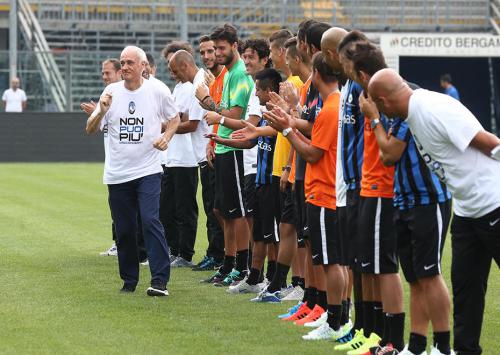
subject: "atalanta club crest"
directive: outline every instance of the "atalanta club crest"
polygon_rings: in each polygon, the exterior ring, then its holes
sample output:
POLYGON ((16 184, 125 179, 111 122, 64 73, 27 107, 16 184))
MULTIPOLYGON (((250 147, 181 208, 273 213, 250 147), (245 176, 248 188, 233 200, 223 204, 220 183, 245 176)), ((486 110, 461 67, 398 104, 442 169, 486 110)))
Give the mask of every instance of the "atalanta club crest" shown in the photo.
POLYGON ((134 114, 134 113, 136 109, 135 103, 132 101, 130 102, 129 103, 128 110, 130 114, 134 114))

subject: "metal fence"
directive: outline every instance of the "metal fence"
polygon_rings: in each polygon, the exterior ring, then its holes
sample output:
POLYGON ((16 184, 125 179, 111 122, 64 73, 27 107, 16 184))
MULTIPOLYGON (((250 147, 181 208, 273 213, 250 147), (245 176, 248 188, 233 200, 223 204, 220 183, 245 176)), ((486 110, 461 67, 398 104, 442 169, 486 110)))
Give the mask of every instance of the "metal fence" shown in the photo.
MULTIPOLYGON (((65 93, 68 103, 65 111, 80 111, 79 103, 98 99, 104 85, 101 79, 101 64, 103 60, 114 57, 119 58, 120 52, 116 51, 109 52, 97 51, 60 51, 52 53, 65 82, 65 93)), ((17 72, 21 82, 21 88, 26 91, 28 102, 27 111, 58 112, 51 93, 47 90, 47 84, 41 74, 38 62, 34 51, 18 51, 18 67, 17 72)), ((9 51, 0 51, 0 93, 9 87, 9 51)), ((157 77, 173 89, 173 83, 159 52, 152 52, 158 67, 157 77)))

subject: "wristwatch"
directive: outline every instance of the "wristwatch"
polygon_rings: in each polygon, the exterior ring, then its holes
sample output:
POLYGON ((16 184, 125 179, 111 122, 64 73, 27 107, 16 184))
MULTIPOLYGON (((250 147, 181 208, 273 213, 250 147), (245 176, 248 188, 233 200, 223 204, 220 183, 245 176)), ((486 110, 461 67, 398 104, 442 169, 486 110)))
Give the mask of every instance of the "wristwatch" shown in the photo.
POLYGON ((288 137, 287 136, 292 130, 292 128, 291 127, 287 127, 289 128, 285 128, 282 132, 282 134, 284 137, 288 137))
POLYGON ((282 171, 286 171, 290 172, 291 170, 291 166, 287 165, 282 167, 282 171))
POLYGON ((380 123, 380 119, 376 118, 372 120, 371 119, 370 126, 373 131, 377 125, 378 124, 380 123))
POLYGON ((224 125, 225 118, 226 117, 222 116, 219 122, 220 125, 224 125))

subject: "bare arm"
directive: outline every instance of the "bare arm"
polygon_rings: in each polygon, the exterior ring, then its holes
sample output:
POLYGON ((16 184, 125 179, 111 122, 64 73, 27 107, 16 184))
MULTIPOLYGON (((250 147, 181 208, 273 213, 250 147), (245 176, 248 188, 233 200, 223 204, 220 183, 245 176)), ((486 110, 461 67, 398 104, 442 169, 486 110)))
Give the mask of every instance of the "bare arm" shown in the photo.
POLYGON ((91 114, 87 121, 86 128, 86 132, 88 135, 97 133, 100 128, 101 122, 109 108, 112 102, 112 94, 107 93, 100 98, 98 110, 91 114))
MULTIPOLYGON (((378 123, 374 129, 374 133, 379 147, 380 155, 382 161, 385 166, 393 166, 399 161, 407 146, 406 142, 398 139, 391 135, 388 135, 381 123, 378 123)), ((380 119, 380 114, 374 102, 369 98, 365 98, 364 94, 362 93, 359 98, 359 104, 363 113, 370 121, 370 122, 376 119, 380 119)))
POLYGON ((27 101, 22 101, 22 110, 25 111, 27 107, 27 101))
MULTIPOLYGON (((224 126, 233 130, 238 130, 246 127, 241 118, 242 111, 241 107, 236 106, 228 110, 223 110, 221 114, 214 112, 208 112, 205 116, 207 124, 212 125, 219 123, 224 116, 224 126)), ((255 123, 250 117, 249 121, 253 123, 252 124, 256 125, 260 119, 258 117, 255 123)))
POLYGON ((286 137, 291 143, 296 152, 305 160, 310 163, 314 164, 322 158, 324 151, 321 149, 313 146, 300 137, 300 132, 291 131, 286 137))
MULTIPOLYGON (((323 156, 324 152, 322 149, 315 147, 310 144, 310 141, 299 132, 291 130, 286 137, 290 142, 297 153, 305 160, 310 163, 316 163, 323 156)), ((264 116, 272 125, 276 130, 281 131, 291 127, 290 123, 291 117, 281 109, 277 108, 272 111, 264 113, 264 116)))
POLYGON ((471 140, 470 146, 475 148, 481 151, 481 152, 491 158, 491 151, 495 148, 500 145, 500 139, 493 134, 484 130, 478 132, 475 137, 471 140))
POLYGON ((3 109, 5 112, 7 103, 4 99, 3 101, 3 109))
POLYGON ((180 123, 177 129, 176 134, 184 134, 193 132, 197 129, 199 122, 198 120, 188 120, 190 121, 180 122, 180 123))
POLYGON ((225 139, 220 137, 216 134, 215 133, 211 133, 206 136, 211 139, 217 143, 225 145, 231 147, 241 149, 249 149, 254 147, 255 145, 256 144, 252 141, 245 140, 229 139, 225 139))

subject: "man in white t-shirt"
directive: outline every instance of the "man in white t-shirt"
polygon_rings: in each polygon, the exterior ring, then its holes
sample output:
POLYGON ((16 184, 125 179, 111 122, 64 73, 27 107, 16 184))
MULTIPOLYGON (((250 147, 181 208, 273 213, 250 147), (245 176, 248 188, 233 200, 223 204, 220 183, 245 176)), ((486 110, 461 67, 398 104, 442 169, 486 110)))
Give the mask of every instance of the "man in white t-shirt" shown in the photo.
POLYGON ((193 84, 184 78, 176 75, 175 66, 172 59, 177 52, 185 51, 174 43, 167 46, 163 53, 166 64, 172 77, 177 83, 173 91, 174 99, 181 113, 181 122, 173 138, 168 150, 164 154, 162 161, 164 173, 162 181, 162 192, 160 212, 160 216, 165 228, 167 238, 170 248, 171 256, 173 256, 172 267, 194 267, 192 261, 197 231, 198 215, 198 206, 196 197, 198 184, 198 161, 192 143, 192 135, 198 128, 201 117, 191 113, 190 107, 193 103, 193 94, 194 88, 193 84))
POLYGON ((140 212, 144 237, 151 271, 151 284, 146 293, 151 296, 168 296, 167 286, 170 276, 170 262, 163 228, 159 218, 160 183, 161 179, 160 150, 166 149, 179 124, 178 112, 170 92, 166 86, 161 86, 153 81, 144 79, 142 75, 147 59, 143 50, 134 46, 128 46, 122 51, 120 59, 123 81, 108 85, 101 96, 98 106, 88 119, 86 129, 87 134, 97 133, 107 124, 108 132, 103 182, 108 185, 110 207, 116 231, 120 277, 124 282, 121 292, 134 292, 139 278, 139 261, 136 243, 137 213, 140 212))
POLYGON ((2 98, 5 112, 22 112, 26 109, 27 103, 27 98, 25 93, 20 87, 20 81, 18 77, 14 77, 11 81, 11 88, 4 91, 2 98))
POLYGON ((451 229, 452 239, 452 278, 454 309, 454 348, 458 354, 480 354, 482 350, 479 344, 482 323, 487 282, 492 259, 500 266, 500 162, 492 158, 492 150, 500 146, 500 138, 484 130, 474 115, 458 101, 446 95, 422 89, 412 90, 396 72, 390 69, 384 69, 374 75, 369 84, 369 93, 379 110, 391 118, 400 117, 405 118, 412 133, 419 151, 428 166, 448 187, 452 193, 454 213, 451 229))

